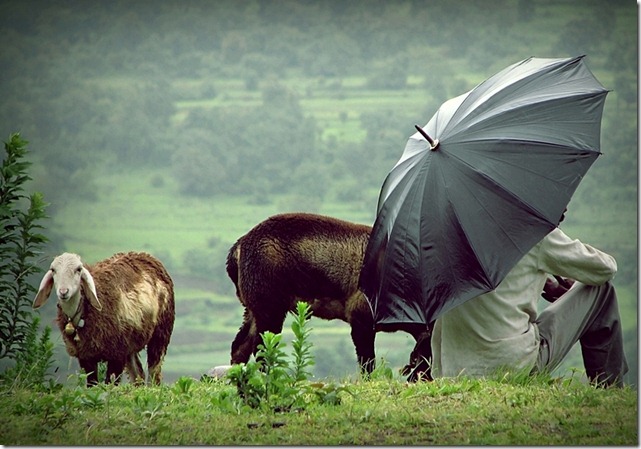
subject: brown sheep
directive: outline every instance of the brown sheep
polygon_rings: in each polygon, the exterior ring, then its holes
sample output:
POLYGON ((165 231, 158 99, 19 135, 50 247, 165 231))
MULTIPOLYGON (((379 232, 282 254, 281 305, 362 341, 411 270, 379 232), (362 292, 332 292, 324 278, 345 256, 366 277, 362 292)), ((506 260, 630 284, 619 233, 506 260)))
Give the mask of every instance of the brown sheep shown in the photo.
POLYGON ((125 368, 132 382, 144 384, 145 376, 138 353, 146 347, 149 381, 157 386, 162 380, 161 367, 174 326, 175 311, 173 281, 160 261, 148 254, 131 252, 116 254, 91 266, 83 264, 79 255, 64 253, 55 258, 41 282, 33 304, 34 309, 41 307, 47 300, 54 286, 58 300, 57 323, 69 355, 78 359, 80 367, 87 373, 87 385, 97 384, 97 364, 102 361, 107 362, 107 383, 114 377, 117 383, 125 368))
MULTIPOLYGON (((235 285, 238 299, 245 308, 243 323, 231 346, 231 364, 246 363, 252 354, 256 354, 261 334, 266 331, 281 333, 287 312, 295 310, 297 301, 304 301, 309 304, 313 315, 325 319, 340 319, 351 325, 351 337, 355 347, 359 365, 364 373, 371 373, 375 365, 375 329, 371 307, 357 284, 372 227, 319 215, 303 213, 291 213, 273 216, 260 223, 243 236, 230 248, 227 258, 227 273, 235 285)), ((421 373, 415 369, 421 360, 430 358, 429 344, 417 345, 410 364, 403 370, 414 381, 421 373)), ((417 342, 425 342, 426 331, 429 343, 429 333, 424 326, 409 325, 383 331, 403 330, 413 335, 417 342)), ((425 363, 420 369, 429 378, 429 367, 425 363)))

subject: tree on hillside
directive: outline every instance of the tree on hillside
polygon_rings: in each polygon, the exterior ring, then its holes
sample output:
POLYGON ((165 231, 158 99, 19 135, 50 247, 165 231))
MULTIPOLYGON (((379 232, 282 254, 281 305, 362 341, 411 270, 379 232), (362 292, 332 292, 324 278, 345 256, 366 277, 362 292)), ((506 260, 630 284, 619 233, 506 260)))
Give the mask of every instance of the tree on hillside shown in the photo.
POLYGON ((316 146, 317 138, 317 129, 313 120, 305 116, 299 102, 298 96, 276 82, 263 88, 263 105, 250 111, 198 110, 192 112, 184 123, 172 159, 174 173, 183 194, 202 196, 223 193, 260 195, 264 198, 269 192, 288 193, 304 191, 322 195, 323 176, 309 177, 298 173, 310 173, 310 167, 317 167, 319 156, 316 146))

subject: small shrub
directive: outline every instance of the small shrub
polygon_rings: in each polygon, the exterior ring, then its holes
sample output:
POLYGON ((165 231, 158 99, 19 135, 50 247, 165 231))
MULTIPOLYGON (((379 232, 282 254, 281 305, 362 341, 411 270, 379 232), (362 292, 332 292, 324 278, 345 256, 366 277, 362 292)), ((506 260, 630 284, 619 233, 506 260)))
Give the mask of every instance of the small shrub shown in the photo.
MULTIPOLYGON (((281 412, 304 408, 308 402, 315 399, 320 403, 336 405, 340 403, 339 392, 348 391, 346 387, 330 383, 309 383, 310 374, 308 368, 315 363, 311 354, 310 330, 307 326, 311 313, 309 305, 303 302, 298 302, 292 328, 295 337, 293 343, 293 364, 289 363, 283 349, 282 334, 275 334, 268 331, 261 334, 263 343, 258 347, 257 361, 232 366, 226 376, 236 388, 238 396, 246 406, 281 412)), ((235 404, 228 396, 225 401, 228 407, 235 404)), ((233 410, 239 410, 237 402, 233 410)))
POLYGON ((186 376, 181 376, 175 383, 172 389, 176 395, 189 396, 195 381, 194 379, 186 376))
POLYGON ((53 389, 52 379, 47 379, 51 372, 54 364, 53 359, 54 346, 50 339, 51 333, 51 327, 46 327, 38 339, 38 330, 40 318, 34 315, 33 319, 25 333, 25 339, 22 343, 22 350, 16 353, 15 358, 15 365, 0 374, 0 384, 16 389, 29 387, 45 389, 53 389))
POLYGON ((369 374, 369 378, 373 380, 380 379, 388 380, 392 381, 394 377, 394 373, 388 362, 384 359, 381 359, 380 363, 378 363, 372 373, 369 374))
POLYGON ((134 403, 133 408, 137 414, 146 418, 151 421, 155 418, 164 414, 162 410, 166 405, 157 391, 150 389, 138 389, 134 397, 134 403))

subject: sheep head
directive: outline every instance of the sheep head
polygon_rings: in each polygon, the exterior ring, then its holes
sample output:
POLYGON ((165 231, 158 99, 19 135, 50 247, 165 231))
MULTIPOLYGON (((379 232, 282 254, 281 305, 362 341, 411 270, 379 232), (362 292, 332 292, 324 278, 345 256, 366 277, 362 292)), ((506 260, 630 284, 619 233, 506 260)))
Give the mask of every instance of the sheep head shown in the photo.
POLYGON ((81 295, 81 288, 89 300, 89 303, 98 310, 102 310, 102 306, 97 297, 95 284, 92 276, 83 263, 79 255, 69 253, 65 253, 56 257, 41 281, 39 288, 33 303, 33 308, 37 309, 45 304, 54 286, 59 305, 68 317, 74 316, 80 305, 81 295))

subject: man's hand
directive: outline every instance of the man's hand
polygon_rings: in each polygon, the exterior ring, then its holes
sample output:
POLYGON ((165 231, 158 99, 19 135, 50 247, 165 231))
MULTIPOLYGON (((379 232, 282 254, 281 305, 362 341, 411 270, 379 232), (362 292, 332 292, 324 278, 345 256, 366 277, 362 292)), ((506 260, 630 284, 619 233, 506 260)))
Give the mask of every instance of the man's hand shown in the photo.
POLYGON ((544 299, 551 303, 555 301, 565 293, 573 285, 575 281, 571 279, 565 279, 559 276, 553 275, 554 279, 548 278, 546 281, 543 291, 541 295, 544 299))

